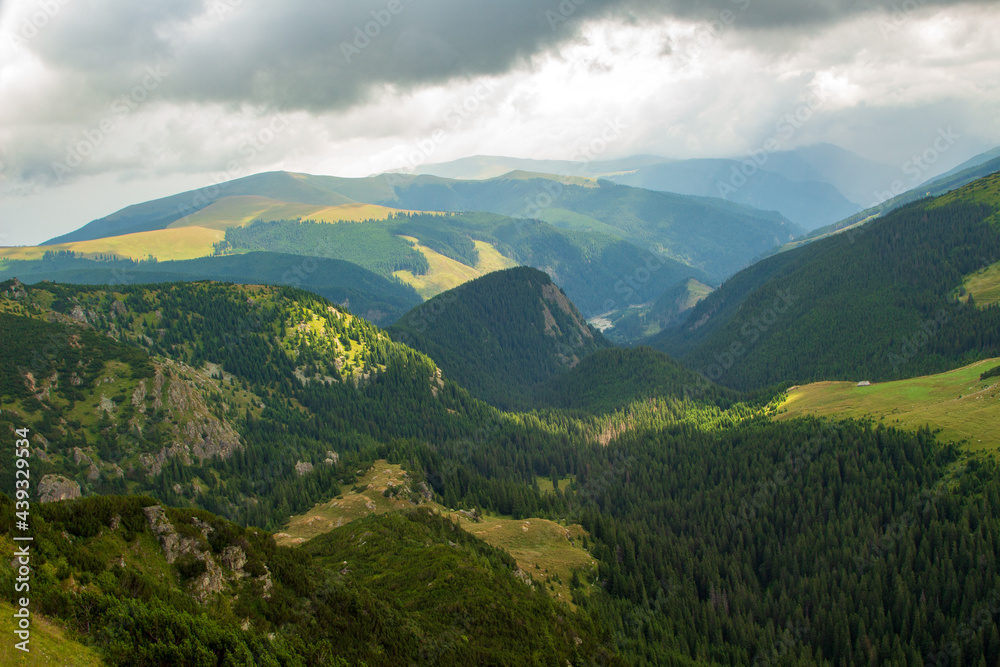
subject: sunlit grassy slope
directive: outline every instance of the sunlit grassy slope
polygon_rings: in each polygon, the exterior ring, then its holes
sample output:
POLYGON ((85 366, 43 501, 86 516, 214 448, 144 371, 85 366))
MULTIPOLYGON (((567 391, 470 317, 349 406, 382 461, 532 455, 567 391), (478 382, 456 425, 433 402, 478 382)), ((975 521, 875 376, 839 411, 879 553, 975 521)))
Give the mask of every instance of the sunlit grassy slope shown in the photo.
POLYGON ((84 241, 71 242, 53 245, 0 248, 0 258, 13 259, 39 259, 48 251, 70 251, 83 254, 86 258, 94 258, 100 255, 116 255, 122 258, 143 259, 151 255, 161 261, 193 259, 213 254, 213 245, 224 239, 224 230, 201 227, 184 227, 144 232, 84 241))
POLYGON ((1000 376, 979 381, 980 374, 1000 364, 1000 358, 980 362, 945 373, 861 387, 852 382, 820 382, 793 388, 779 408, 778 420, 810 415, 862 418, 870 417, 892 426, 914 429, 927 425, 935 429, 941 429, 940 438, 947 441, 966 441, 966 448, 972 451, 1000 451, 1000 376))
POLYGON ((977 305, 981 307, 988 305, 1000 304, 1000 263, 996 263, 966 277, 963 282, 963 286, 968 294, 972 295, 977 305))
POLYGON ((427 299, 488 273, 517 266, 515 261, 502 255, 490 244, 480 241, 473 241, 479 253, 479 261, 475 267, 470 267, 420 244, 416 238, 403 236, 419 250, 426 258, 431 269, 424 275, 416 276, 410 271, 398 271, 393 274, 404 282, 410 285, 423 297, 427 299))
MULTIPOLYGON (((555 598, 569 603, 571 597, 569 585, 574 568, 591 569, 595 564, 593 558, 581 545, 585 532, 579 524, 565 526, 549 520, 534 518, 516 520, 502 517, 484 516, 477 523, 459 512, 452 512, 436 503, 421 498, 421 506, 429 506, 459 522, 465 530, 493 546, 503 548, 514 557, 520 568, 537 580, 543 580, 555 598)), ((274 535, 276 542, 283 545, 296 545, 357 519, 373 513, 382 513, 414 507, 410 494, 404 493, 390 498, 383 494, 387 488, 410 488, 410 479, 400 466, 380 460, 359 479, 354 489, 325 503, 318 504, 305 514, 292 517, 284 529, 274 535)))
POLYGON ((14 643, 21 641, 13 635, 13 619, 14 607, 6 602, 0 602, 0 614, 4 618, 10 632, 4 632, 4 640, 0 645, 0 663, 6 667, 46 665, 65 667, 96 667, 103 664, 94 650, 68 637, 65 631, 57 625, 36 614, 31 615, 29 651, 26 653, 15 648, 14 643))
POLYGON ((295 202, 287 202, 259 196, 245 195, 222 198, 196 213, 169 224, 170 228, 199 226, 214 229, 226 229, 230 227, 245 225, 255 220, 288 220, 300 218, 321 222, 358 222, 366 220, 384 220, 400 210, 372 204, 352 203, 333 206, 314 205, 295 202))
MULTIPOLYGON (((35 608, 29 605, 30 619, 28 654, 15 648, 14 643, 22 641, 13 634, 16 621, 13 616, 15 609, 8 601, 6 594, 0 602, 0 618, 4 619, 0 625, 3 631, 3 639, 0 643, 0 665, 6 666, 24 665, 97 666, 102 664, 96 652, 71 638, 62 627, 37 614, 35 608)), ((12 562, 17 544, 6 536, 0 538, 0 557, 6 563, 12 562)), ((30 590, 24 597, 31 598, 30 590)))
POLYGON ((709 295, 713 290, 711 287, 693 278, 688 280, 687 285, 688 295, 688 299, 684 306, 683 312, 692 308, 700 301, 709 295))

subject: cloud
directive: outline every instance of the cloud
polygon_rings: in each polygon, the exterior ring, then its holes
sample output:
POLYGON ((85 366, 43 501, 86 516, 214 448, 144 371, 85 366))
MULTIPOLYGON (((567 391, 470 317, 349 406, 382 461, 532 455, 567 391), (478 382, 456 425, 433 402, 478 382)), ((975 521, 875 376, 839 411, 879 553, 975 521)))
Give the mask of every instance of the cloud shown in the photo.
POLYGON ((169 174, 240 175, 277 167, 357 176, 394 167, 436 133, 443 133, 426 159, 437 161, 483 152, 567 159, 608 121, 623 116, 629 127, 608 154, 655 153, 679 157, 736 155, 758 147, 820 85, 830 100, 789 141, 796 144, 830 140, 891 163, 901 161, 941 124, 962 122, 970 146, 1000 142, 1000 16, 993 0, 962 3, 945 0, 631 0, 356 0, 336 2, 256 0, 2 0, 0 18, 0 168, 7 184, 52 185, 107 173, 154 179, 169 174), (496 90, 467 116, 448 115, 486 80, 496 90), (252 142, 277 118, 291 118, 288 128, 257 148, 252 142))
MULTIPOLYGON (((606 18, 640 24, 672 18, 693 21, 714 21, 736 31, 795 30, 806 36, 816 27, 832 25, 858 13, 892 9, 892 5, 843 0, 694 0, 670 2, 599 0, 373 0, 328 3, 311 0, 162 0, 139 3, 127 0, 51 0, 60 9, 24 46, 50 70, 59 74, 61 92, 70 89, 71 101, 81 109, 99 105, 131 88, 147 66, 159 66, 172 73, 160 96, 171 101, 260 105, 268 108, 317 112, 342 109, 364 102, 386 85, 402 92, 459 78, 501 74, 529 63, 533 56, 575 40, 588 20, 606 18)), ((38 10, 34 2, 15 2, 6 22, 6 29, 16 35, 38 10)), ((947 0, 903 0, 920 10, 954 4, 947 0)))

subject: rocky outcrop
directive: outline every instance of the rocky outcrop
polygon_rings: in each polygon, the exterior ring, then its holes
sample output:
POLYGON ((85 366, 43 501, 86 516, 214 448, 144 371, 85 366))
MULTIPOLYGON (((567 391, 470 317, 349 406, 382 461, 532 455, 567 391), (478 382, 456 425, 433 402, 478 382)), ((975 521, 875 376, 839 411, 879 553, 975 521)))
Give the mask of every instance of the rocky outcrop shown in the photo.
POLYGON ((148 506, 143 510, 152 531, 157 535, 161 548, 168 563, 172 564, 181 556, 190 554, 195 558, 204 562, 206 567, 205 571, 194 579, 191 585, 192 591, 199 602, 204 603, 214 594, 223 591, 225 583, 225 573, 208 553, 202 550, 198 541, 192 538, 179 535, 160 505, 148 506))
MULTIPOLYGON (((194 538, 180 535, 161 505, 148 506, 143 510, 152 531, 157 537, 164 555, 168 563, 172 564, 183 556, 192 557, 205 563, 205 570, 190 582, 192 594, 203 604, 209 601, 212 595, 225 589, 227 582, 250 576, 243 569, 248 560, 246 552, 238 544, 225 547, 221 553, 213 557, 207 545, 194 538)), ((261 584, 262 598, 268 599, 273 588, 270 571, 264 566, 264 574, 254 579, 261 584)), ((206 541, 214 530, 209 524, 194 518, 192 522, 206 541)))
POLYGON ((193 551, 198 544, 195 540, 179 536, 173 525, 167 517, 162 507, 158 505, 148 506, 143 510, 152 531, 157 535, 163 552, 168 563, 173 563, 180 555, 193 551))
POLYGON ((191 465, 190 451, 188 447, 182 443, 176 443, 169 448, 165 447, 155 454, 141 454, 138 458, 140 465, 147 469, 150 475, 158 475, 162 470, 163 465, 171 458, 179 456, 186 465, 191 465))
POLYGON ((312 463, 299 461, 295 465, 295 470, 298 476, 300 477, 305 475, 312 471, 313 467, 312 463))
POLYGON ((43 476, 38 486, 39 498, 40 502, 51 502, 63 500, 72 500, 81 496, 81 491, 78 483, 60 475, 50 475, 43 476))
POLYGON ((234 571, 242 572, 243 567, 247 561, 246 555, 242 548, 238 546, 232 545, 225 548, 220 556, 220 559, 224 566, 234 571))

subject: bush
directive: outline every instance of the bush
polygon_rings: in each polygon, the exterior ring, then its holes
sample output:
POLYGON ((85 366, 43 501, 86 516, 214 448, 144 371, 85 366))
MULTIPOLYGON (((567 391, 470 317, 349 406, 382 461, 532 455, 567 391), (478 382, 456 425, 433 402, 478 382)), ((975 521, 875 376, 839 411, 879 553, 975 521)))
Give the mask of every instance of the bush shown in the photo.
POLYGON ((182 555, 175 560, 174 565, 183 580, 187 580, 195 578, 204 573, 208 569, 205 560, 199 558, 193 553, 187 553, 182 555))
POLYGON ((981 374, 980 380, 985 380, 992 377, 1000 376, 1000 365, 999 365, 981 374))

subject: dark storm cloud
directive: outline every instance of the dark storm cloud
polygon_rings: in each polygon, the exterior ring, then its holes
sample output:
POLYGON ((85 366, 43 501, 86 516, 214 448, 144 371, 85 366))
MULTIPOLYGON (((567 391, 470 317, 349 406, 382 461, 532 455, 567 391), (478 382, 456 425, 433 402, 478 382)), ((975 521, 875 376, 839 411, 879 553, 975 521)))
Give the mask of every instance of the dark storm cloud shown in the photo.
POLYGON ((314 0, 161 0, 157 2, 79 0, 63 9, 60 16, 30 46, 48 64, 87 83, 96 104, 130 86, 149 64, 158 64, 172 75, 159 94, 167 100, 261 105, 265 107, 316 111, 343 109, 365 100, 371 92, 390 85, 401 91, 458 78, 500 74, 528 62, 533 55, 579 37, 579 30, 590 19, 608 17, 642 24, 668 17, 712 21, 733 14, 736 30, 775 28, 799 31, 836 22, 852 14, 879 9, 888 11, 956 4, 950 0, 905 0, 881 3, 870 0, 676 0, 672 2, 597 0, 380 0, 321 2, 314 0))

